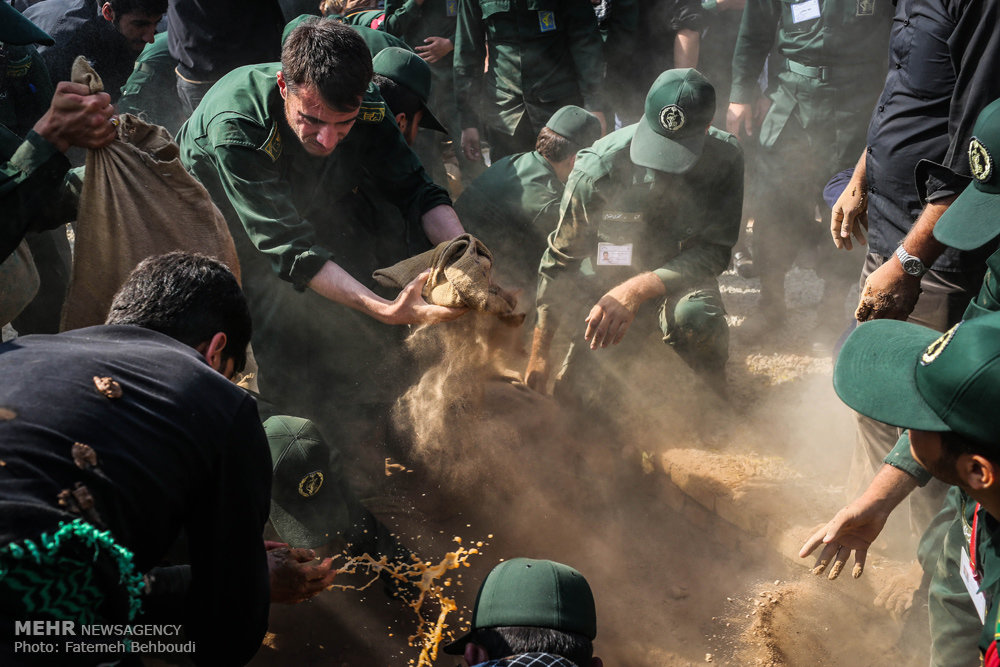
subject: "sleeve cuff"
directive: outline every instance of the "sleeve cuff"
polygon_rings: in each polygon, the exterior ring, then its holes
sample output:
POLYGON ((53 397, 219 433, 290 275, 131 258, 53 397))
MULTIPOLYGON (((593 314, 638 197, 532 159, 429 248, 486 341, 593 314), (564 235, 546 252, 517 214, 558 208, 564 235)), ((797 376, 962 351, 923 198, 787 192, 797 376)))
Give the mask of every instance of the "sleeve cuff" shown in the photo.
POLYGON ((912 457, 910 450, 909 432, 907 430, 899 439, 894 447, 885 458, 883 462, 899 469, 909 474, 915 478, 919 486, 924 487, 930 480, 933 476, 912 457))
POLYGON ((737 82, 733 82, 730 95, 730 103, 745 104, 753 104, 761 94, 760 89, 755 80, 751 85, 745 85, 737 82))
POLYGON ((307 288, 308 284, 328 261, 333 261, 333 254, 328 250, 318 246, 313 246, 307 251, 296 256, 289 272, 290 279, 295 289, 302 292, 307 288))
MULTIPOLYGON (((10 159, 10 163, 21 171, 27 174, 36 170, 59 153, 55 146, 31 129, 26 136, 24 141, 10 159)), ((67 170, 69 165, 67 161, 67 170)))

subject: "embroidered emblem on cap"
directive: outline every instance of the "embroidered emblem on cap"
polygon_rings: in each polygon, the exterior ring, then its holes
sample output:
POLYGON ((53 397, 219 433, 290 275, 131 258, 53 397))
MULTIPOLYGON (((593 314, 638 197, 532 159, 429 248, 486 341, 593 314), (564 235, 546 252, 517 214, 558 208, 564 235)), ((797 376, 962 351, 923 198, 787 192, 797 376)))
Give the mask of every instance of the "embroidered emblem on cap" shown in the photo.
POLYGON ((314 471, 303 477, 299 482, 298 491, 301 496, 308 498, 314 496, 320 489, 324 481, 324 475, 319 471, 314 471))
POLYGON ((928 365, 937 359, 951 341, 962 322, 960 322, 954 326, 929 345, 921 357, 920 364, 925 366, 928 365))
POLYGON ((968 151, 969 161, 971 172, 973 176, 977 181, 982 182, 987 181, 992 174, 993 166, 993 162, 992 157, 987 149, 977 138, 973 137, 970 143, 968 151))
POLYGON ((686 120, 683 110, 677 104, 672 104, 662 108, 659 115, 659 122, 664 129, 671 132, 675 132, 684 127, 686 120))

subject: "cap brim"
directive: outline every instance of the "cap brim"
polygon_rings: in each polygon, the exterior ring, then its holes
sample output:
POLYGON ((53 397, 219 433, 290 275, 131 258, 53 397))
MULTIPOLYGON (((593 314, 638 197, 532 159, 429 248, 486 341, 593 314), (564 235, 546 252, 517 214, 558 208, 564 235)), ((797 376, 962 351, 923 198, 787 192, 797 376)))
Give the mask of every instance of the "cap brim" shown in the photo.
POLYGON ((984 245, 1000 235, 1000 195, 982 192, 973 183, 968 186, 947 208, 935 225, 933 233, 936 239, 946 245, 961 250, 973 250, 984 245))
POLYGON ((919 359, 928 346, 940 337, 940 332, 907 322, 891 320, 877 320, 861 324, 847 339, 838 356, 833 375, 834 388, 844 403, 861 414, 892 426, 930 431, 946 431, 950 429, 924 400, 916 385, 915 372, 919 359))
POLYGON ((422 107, 423 111, 419 125, 420 127, 431 130, 441 132, 447 134, 447 130, 433 114, 425 103, 422 107))
POLYGON ((461 637, 446 645, 442 649, 446 654, 453 655, 463 655, 466 646, 472 638, 472 633, 471 631, 461 637))
POLYGON ((44 31, 25 17, 21 13, 6 2, 0 2, 0 42, 13 45, 41 44, 47 46, 55 45, 55 40, 44 31))
POLYGON ((630 146, 630 158, 634 164, 668 173, 685 173, 696 163, 702 152, 706 136, 704 132, 682 139, 676 140, 668 139, 658 134, 650 128, 644 120, 639 121, 630 146))
POLYGON ((272 498, 269 518, 275 530, 283 541, 293 547, 302 548, 315 548, 333 541, 346 531, 350 524, 350 515, 346 500, 338 489, 320 490, 321 497, 314 497, 306 504, 292 502, 284 503, 279 499, 272 498))

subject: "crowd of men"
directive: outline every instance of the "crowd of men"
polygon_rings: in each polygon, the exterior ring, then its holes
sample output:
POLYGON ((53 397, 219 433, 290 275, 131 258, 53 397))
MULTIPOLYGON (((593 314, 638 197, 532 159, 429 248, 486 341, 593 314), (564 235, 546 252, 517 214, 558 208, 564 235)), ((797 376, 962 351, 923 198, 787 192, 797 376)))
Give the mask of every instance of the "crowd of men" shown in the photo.
MULTIPOLYGON (((0 650, 27 665, 44 658, 14 653, 18 623, 34 620, 95 624, 179 621, 197 664, 244 664, 260 646, 271 602, 299 602, 326 590, 337 573, 329 556, 342 548, 404 563, 416 557, 356 498, 342 466, 365 467, 404 438, 388 417, 416 371, 402 343, 408 328, 467 317, 467 308, 433 303, 426 271, 397 291, 379 285, 372 273, 471 232, 491 250, 496 280, 518 289, 529 326, 521 376, 528 388, 566 400, 613 400, 613 385, 592 386, 623 358, 648 354, 649 332, 676 352, 704 388, 726 401, 730 330, 718 278, 728 268, 760 277, 760 301, 742 334, 764 340, 786 321, 786 277, 793 264, 810 262, 825 284, 813 338, 828 345, 841 338, 833 384, 858 415, 853 475, 859 496, 802 547, 838 572, 853 551, 860 577, 868 549, 891 513, 917 486, 940 480, 911 498, 903 547, 919 553, 930 612, 932 665, 998 664, 1000 425, 991 407, 1000 391, 1000 172, 1000 0, 509 0, 339 2, 198 0, 3 0, 0 4, 0 204, 0 323, 17 337, 0 348, 0 650), (169 248, 138 263, 94 328, 58 331, 72 258, 66 232, 95 163, 80 157, 119 141, 124 112, 169 130, 179 161, 222 213, 238 258, 238 273, 213 258, 169 248), (79 55, 101 79, 105 93, 80 75, 79 55), (853 317, 844 306, 859 274, 862 292, 853 317), (552 348, 560 333, 572 342, 560 366, 552 348), (251 391, 230 380, 256 378, 251 391)), ((473 665, 597 665, 595 599, 579 572, 553 561, 516 558, 500 564, 482 583, 469 634, 446 647, 473 665)), ((97 646, 80 663, 135 661, 125 644, 117 651, 97 646)), ((407 597, 406 582, 384 577, 387 593, 407 597)))

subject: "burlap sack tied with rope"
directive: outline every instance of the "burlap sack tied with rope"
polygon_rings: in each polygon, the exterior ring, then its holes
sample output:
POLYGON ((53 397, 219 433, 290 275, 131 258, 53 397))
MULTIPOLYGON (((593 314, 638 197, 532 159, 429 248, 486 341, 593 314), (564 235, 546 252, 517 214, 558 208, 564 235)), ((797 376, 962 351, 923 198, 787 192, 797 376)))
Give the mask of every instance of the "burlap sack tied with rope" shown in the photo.
MULTIPOLYGON (((74 259, 70 286, 62 315, 61 330, 67 330, 103 323, 114 294, 137 264, 148 257, 176 250, 196 252, 214 257, 225 263, 239 280, 239 266, 234 244, 224 218, 202 185, 186 172, 179 158, 179 148, 165 129, 127 114, 118 116, 118 139, 101 150, 89 150, 75 229, 74 259)), ((101 80, 84 58, 78 57, 73 65, 72 80, 89 86, 92 93, 104 90, 101 80)))
POLYGON ((403 288, 429 267, 431 272, 422 292, 424 299, 431 304, 452 307, 462 307, 493 314, 512 327, 523 323, 525 313, 514 313, 517 302, 516 296, 493 283, 492 278, 493 255, 483 243, 469 234, 463 234, 449 241, 443 242, 433 249, 402 261, 390 267, 375 271, 373 277, 381 286, 403 288))

